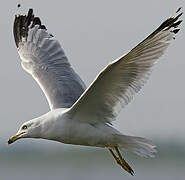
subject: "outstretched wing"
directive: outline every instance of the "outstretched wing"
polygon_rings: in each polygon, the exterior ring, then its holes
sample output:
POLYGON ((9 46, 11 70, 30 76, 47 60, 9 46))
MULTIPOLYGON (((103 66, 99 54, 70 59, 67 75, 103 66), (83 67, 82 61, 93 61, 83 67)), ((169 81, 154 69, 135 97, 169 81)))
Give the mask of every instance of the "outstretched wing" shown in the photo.
POLYGON ((84 91, 86 87, 82 80, 80 78, 74 71, 71 66, 64 52, 59 43, 53 36, 54 35, 49 34, 45 26, 43 25, 38 17, 34 17, 32 9, 29 9, 28 14, 24 16, 25 15, 15 15, 14 28, 13 27, 15 42, 20 56, 22 61, 22 67, 29 73, 30 73, 40 86, 44 93, 49 103, 50 109, 63 108, 67 108, 72 106, 84 91))
POLYGON ((164 52, 169 45, 175 34, 179 31, 178 26, 182 21, 177 19, 183 14, 181 13, 175 17, 170 17, 165 21, 151 34, 143 41, 134 48, 127 54, 109 64, 97 77, 87 90, 84 92, 77 102, 73 105, 68 113, 72 116, 71 118, 75 117, 75 119, 82 120, 90 121, 91 123, 95 122, 111 123, 115 118, 123 107, 129 103, 132 99, 135 93, 139 91, 146 81, 151 73, 151 69, 158 59, 164 52))

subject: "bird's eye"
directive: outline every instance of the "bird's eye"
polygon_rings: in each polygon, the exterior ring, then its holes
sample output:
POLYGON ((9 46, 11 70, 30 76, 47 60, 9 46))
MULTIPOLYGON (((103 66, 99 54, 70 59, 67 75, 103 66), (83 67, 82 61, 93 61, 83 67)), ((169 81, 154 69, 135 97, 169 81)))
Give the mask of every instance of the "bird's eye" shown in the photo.
POLYGON ((25 124, 22 128, 23 130, 27 129, 27 126, 25 124))

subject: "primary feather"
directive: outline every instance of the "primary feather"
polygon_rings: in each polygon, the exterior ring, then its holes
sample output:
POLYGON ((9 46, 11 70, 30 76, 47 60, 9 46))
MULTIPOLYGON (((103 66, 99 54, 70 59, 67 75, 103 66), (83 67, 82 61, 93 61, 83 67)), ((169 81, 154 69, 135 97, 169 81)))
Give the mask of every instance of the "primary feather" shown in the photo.
POLYGON ((22 67, 29 73, 30 73, 40 86, 46 96, 49 103, 50 109, 63 108, 68 108, 72 106, 84 91, 86 87, 84 83, 80 78, 74 71, 71 66, 65 54, 58 41, 52 35, 48 33, 45 26, 41 24, 40 18, 33 16, 33 11, 34 10, 30 9, 27 15, 16 15, 14 23, 14 36, 18 52, 22 60, 22 67))
POLYGON ((174 17, 170 17, 165 21, 152 33, 144 40, 140 43, 127 54, 112 62, 104 69, 100 73, 94 81, 82 95, 78 100, 72 107, 70 111, 71 115, 76 118, 86 120, 87 118, 81 118, 84 117, 92 117, 88 118, 91 122, 96 122, 98 121, 106 123, 111 123, 116 117, 120 111, 122 107, 126 105, 132 100, 134 95, 138 92, 145 83, 151 73, 152 68, 159 58, 165 51, 173 39, 175 34, 179 31, 178 26, 182 21, 177 19, 183 14, 181 13, 174 17))

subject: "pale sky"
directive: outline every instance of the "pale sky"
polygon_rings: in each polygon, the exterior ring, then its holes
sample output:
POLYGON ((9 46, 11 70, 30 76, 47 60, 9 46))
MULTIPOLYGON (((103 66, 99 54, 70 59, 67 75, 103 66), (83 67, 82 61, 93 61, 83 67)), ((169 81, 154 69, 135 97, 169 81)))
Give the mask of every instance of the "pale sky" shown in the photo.
MULTIPOLYGON (((181 6, 185 7, 185 0, 170 1, 166 0, 142 0, 138 1, 130 0, 92 0, 79 0, 77 1, 71 0, 49 1, 33 0, 31 1, 4 1, 0 8, 1 44, 1 67, 0 76, 1 84, 0 103, 1 109, 0 117, 1 121, 0 132, 1 141, 3 141, 15 133, 21 124, 26 121, 46 113, 49 109, 47 102, 43 93, 40 88, 30 75, 21 68, 20 61, 13 38, 12 27, 17 4, 21 2, 23 12, 27 12, 30 7, 34 8, 35 15, 40 17, 47 28, 60 42, 74 69, 82 78, 85 82, 87 86, 93 81, 99 71, 105 67, 109 62, 119 57, 123 54, 127 52, 146 37, 181 6)), ((184 139, 185 122, 184 118, 185 100, 185 85, 184 81, 185 75, 185 27, 184 21, 181 26, 181 30, 174 41, 156 66, 148 82, 140 92, 128 106, 124 108, 114 124, 123 133, 138 136, 152 136, 184 139)))

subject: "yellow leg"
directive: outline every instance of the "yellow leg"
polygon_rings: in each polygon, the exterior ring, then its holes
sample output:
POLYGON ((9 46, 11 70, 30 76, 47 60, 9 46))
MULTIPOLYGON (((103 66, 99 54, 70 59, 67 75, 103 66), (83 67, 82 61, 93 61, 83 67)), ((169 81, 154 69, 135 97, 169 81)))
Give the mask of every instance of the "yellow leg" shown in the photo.
POLYGON ((120 165, 121 165, 121 161, 120 161, 119 157, 117 157, 114 153, 112 149, 108 148, 108 149, 116 162, 117 163, 120 165))
POLYGON ((118 157, 115 155, 112 149, 108 148, 115 161, 125 170, 132 175, 134 175, 134 171, 132 169, 128 164, 123 158, 120 152, 119 151, 118 147, 114 147, 116 152, 118 156, 118 157))

